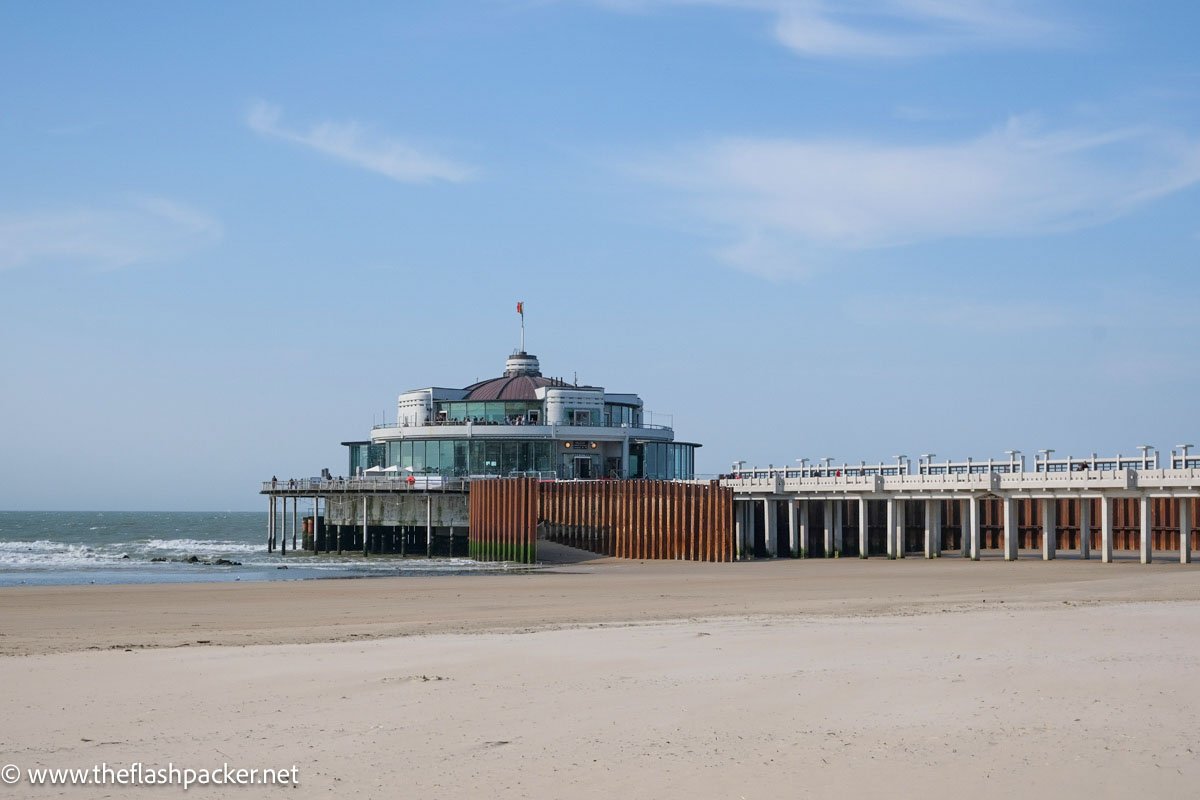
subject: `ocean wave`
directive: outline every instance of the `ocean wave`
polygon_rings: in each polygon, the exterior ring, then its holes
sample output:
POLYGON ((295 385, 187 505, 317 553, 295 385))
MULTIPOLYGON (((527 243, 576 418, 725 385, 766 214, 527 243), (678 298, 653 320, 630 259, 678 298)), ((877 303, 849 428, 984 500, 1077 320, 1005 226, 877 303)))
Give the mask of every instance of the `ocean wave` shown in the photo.
POLYGON ((157 539, 99 544, 68 543, 46 540, 0 541, 0 570, 47 569, 126 568, 146 567, 153 558, 175 564, 191 556, 207 561, 225 558, 248 568, 275 568, 283 566, 326 573, 380 573, 429 574, 504 569, 504 565, 477 562, 466 558, 403 558, 396 556, 327 555, 266 553, 263 545, 231 540, 157 539))
POLYGON ((227 555, 237 553, 256 553, 265 551, 265 545, 261 543, 248 543, 243 541, 225 540, 202 540, 185 538, 175 539, 167 539, 155 538, 135 546, 156 551, 161 555, 177 554, 202 556, 207 555, 227 555))
POLYGON ((124 561, 125 552, 115 552, 105 548, 97 548, 84 544, 55 542, 46 540, 0 542, 0 567, 42 566, 46 567, 65 566, 84 566, 92 564, 124 561))

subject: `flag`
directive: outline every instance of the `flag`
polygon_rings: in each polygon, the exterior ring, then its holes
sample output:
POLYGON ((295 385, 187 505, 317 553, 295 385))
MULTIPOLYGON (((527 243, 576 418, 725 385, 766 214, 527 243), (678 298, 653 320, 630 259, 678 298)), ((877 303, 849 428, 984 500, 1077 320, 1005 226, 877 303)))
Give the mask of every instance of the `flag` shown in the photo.
POLYGON ((523 316, 523 302, 518 301, 517 303, 516 310, 517 308, 517 313, 523 316))

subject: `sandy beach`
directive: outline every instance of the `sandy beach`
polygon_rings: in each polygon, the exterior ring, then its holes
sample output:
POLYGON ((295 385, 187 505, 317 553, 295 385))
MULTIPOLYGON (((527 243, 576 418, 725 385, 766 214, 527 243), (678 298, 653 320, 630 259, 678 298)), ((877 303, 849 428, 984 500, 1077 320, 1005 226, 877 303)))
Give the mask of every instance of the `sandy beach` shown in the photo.
MULTIPOLYGON (((1200 657, 1200 571, 1176 564, 962 560, 780 561, 722 565, 591 560, 519 575, 162 586, 21 587, 0 591, 0 762, 26 768, 170 763, 196 768, 297 766, 301 796, 528 797, 920 797, 965 793, 977 797, 1187 797, 1195 795, 1200 702, 1190 688, 1200 657)), ((26 780, 0 789, 0 796, 158 796, 178 787, 31 787, 26 780)), ((207 797, 266 797, 275 786, 193 787, 207 797)))

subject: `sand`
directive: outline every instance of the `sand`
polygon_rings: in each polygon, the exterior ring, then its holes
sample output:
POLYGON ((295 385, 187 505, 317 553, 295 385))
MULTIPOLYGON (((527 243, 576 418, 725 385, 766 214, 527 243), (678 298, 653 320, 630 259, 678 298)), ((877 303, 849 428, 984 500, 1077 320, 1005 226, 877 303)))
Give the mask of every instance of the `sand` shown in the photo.
MULTIPOLYGON (((937 797, 1192 797, 1200 784, 1200 694, 1193 690, 1200 661, 1200 569, 1176 564, 996 562, 851 560, 710 565, 618 562, 601 559, 528 575, 188 586, 22 587, 0 591, 0 765, 76 767, 130 764, 255 767, 298 765, 299 785, 289 796, 610 798, 937 797)), ((156 797, 179 793, 178 787, 36 788, 0 785, 0 796, 156 797)), ((279 796, 275 787, 203 787, 190 789, 204 797, 279 796)))

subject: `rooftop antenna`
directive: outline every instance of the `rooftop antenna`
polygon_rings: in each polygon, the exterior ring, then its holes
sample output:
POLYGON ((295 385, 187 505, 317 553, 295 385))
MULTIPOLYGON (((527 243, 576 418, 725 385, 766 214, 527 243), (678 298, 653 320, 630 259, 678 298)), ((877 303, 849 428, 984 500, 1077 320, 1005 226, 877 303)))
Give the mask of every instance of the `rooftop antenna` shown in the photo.
POLYGON ((518 301, 516 305, 517 312, 520 316, 521 336, 520 345, 520 351, 523 355, 525 352, 525 333, 524 318, 523 301, 518 301))

